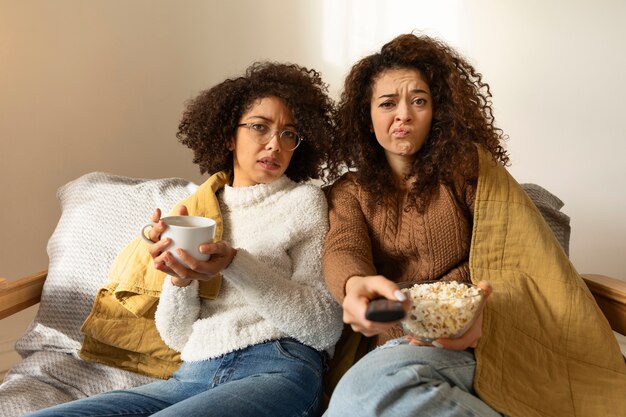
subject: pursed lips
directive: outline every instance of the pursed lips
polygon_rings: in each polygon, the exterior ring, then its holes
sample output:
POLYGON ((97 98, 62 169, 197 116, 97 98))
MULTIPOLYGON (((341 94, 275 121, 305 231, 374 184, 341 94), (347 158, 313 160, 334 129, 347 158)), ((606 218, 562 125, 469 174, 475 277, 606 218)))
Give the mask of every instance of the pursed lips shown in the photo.
POLYGON ((396 128, 392 130, 392 135, 395 137, 404 137, 408 136, 411 132, 411 130, 406 128, 396 128))

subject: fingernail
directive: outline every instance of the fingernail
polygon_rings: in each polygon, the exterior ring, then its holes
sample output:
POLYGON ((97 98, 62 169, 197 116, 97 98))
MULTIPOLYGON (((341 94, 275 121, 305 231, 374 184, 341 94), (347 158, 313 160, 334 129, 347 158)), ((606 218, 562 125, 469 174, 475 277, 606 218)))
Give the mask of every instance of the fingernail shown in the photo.
POLYGON ((396 290, 394 293, 394 295, 398 301, 402 301, 401 302, 406 300, 406 297, 404 293, 400 290, 396 290))
POLYGON ((433 340, 432 345, 438 348, 443 348, 443 344, 442 346, 439 342, 436 341, 434 341, 433 340))

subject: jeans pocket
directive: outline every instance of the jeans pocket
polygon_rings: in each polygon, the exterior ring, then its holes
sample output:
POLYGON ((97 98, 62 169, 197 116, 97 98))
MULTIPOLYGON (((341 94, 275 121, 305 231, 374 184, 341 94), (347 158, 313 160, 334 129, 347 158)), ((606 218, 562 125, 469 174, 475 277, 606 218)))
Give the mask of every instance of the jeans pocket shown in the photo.
POLYGON ((323 360, 323 354, 314 349, 294 340, 286 339, 280 339, 275 341, 274 340, 274 345, 277 350, 284 358, 302 363, 313 371, 318 375, 322 374, 324 365, 323 360))

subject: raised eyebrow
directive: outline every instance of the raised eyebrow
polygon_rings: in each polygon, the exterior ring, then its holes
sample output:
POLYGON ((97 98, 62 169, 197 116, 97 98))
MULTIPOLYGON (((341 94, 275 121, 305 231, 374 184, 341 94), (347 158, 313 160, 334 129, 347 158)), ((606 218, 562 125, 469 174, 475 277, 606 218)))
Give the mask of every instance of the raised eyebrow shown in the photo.
MULTIPOLYGON (((399 94, 395 93, 391 93, 389 94, 384 94, 378 97, 378 99, 390 98, 394 98, 399 96, 399 94)), ((417 88, 410 91, 411 93, 416 94, 424 93, 425 94, 430 95, 430 92, 426 90, 417 88)))
POLYGON ((430 92, 426 90, 422 89, 415 89, 411 90, 412 93, 417 94, 423 93, 424 94, 430 95, 430 92))
POLYGON ((257 115, 252 115, 250 116, 249 116, 245 119, 261 119, 261 120, 266 122, 270 122, 273 121, 269 118, 263 116, 257 115))

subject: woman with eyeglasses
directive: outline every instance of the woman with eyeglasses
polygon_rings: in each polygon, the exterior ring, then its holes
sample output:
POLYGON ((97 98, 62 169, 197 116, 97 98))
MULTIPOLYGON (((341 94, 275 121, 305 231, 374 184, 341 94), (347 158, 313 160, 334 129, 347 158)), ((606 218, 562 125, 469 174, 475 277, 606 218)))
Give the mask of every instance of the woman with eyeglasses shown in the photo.
MULTIPOLYGON (((186 106, 177 135, 180 141, 194 151, 194 161, 203 173, 214 174, 210 179, 219 206, 218 215, 223 225, 221 240, 200 246, 200 252, 212 255, 207 262, 198 261, 183 251, 178 254, 189 267, 178 262, 167 249, 170 240, 159 238, 165 228, 159 208, 155 211, 149 237, 154 243, 148 248, 156 269, 166 273, 155 318, 157 330, 167 346, 181 353, 182 365, 169 379, 126 390, 109 392, 36 412, 33 416, 146 416, 315 416, 321 412, 322 376, 326 360, 342 332, 341 309, 328 293, 321 271, 322 244, 327 228, 327 207, 324 193, 316 186, 302 183, 306 180, 323 177, 322 164, 334 134, 332 121, 333 105, 318 72, 295 65, 256 62, 241 77, 229 79, 201 93, 186 106), (221 287, 216 299, 203 299, 199 294, 199 283, 217 279, 216 274, 221 274, 221 287)), ((179 214, 187 214, 187 207, 182 206, 179 214)))

